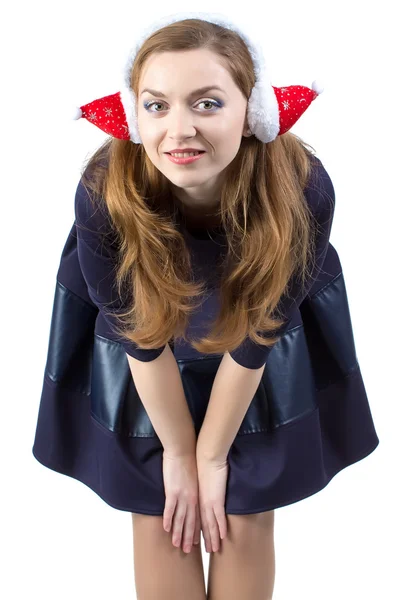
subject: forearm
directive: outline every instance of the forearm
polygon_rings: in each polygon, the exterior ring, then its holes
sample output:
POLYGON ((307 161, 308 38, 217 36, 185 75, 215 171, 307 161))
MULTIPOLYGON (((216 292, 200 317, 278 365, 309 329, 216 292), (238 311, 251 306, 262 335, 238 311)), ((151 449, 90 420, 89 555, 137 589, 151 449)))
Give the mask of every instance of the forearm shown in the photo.
POLYGON ((207 458, 225 460, 233 441, 236 436, 248 408, 258 388, 265 366, 258 369, 248 369, 235 362, 227 352, 222 359, 216 375, 214 381, 206 413, 197 441, 196 453, 207 458))
POLYGON ((168 344, 161 355, 154 360, 147 362, 137 360, 126 354, 136 388, 139 396, 149 416, 151 422, 165 450, 172 454, 185 454, 196 451, 196 435, 193 421, 187 403, 177 362, 168 344))

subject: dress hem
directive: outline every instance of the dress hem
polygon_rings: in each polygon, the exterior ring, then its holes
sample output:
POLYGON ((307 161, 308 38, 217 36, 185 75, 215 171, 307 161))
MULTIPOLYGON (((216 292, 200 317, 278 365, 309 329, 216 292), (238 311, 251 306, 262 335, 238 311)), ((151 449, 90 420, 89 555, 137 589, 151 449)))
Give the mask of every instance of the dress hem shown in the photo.
MULTIPOLYGON (((277 505, 255 509, 234 510, 226 511, 226 514, 254 514, 269 511, 288 506, 312 496, 326 488, 336 475, 348 467, 362 460, 368 456, 376 449, 379 444, 379 440, 362 452, 355 458, 343 465, 328 479, 322 487, 318 486, 312 491, 300 496, 294 496, 290 501, 277 505)), ((150 516, 164 516, 164 508, 161 512, 138 508, 132 509, 117 505, 111 502, 82 479, 67 472, 49 461, 44 460, 33 448, 32 455, 44 466, 54 471, 72 478, 82 483, 97 495, 110 506, 115 509, 133 513, 149 515, 150 516)))

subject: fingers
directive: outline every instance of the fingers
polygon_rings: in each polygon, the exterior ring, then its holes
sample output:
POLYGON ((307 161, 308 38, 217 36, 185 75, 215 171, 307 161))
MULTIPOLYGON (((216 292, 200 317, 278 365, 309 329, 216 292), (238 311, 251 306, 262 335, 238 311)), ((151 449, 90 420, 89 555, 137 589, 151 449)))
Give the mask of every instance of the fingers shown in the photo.
POLYGON ((215 509, 215 510, 211 507, 201 507, 201 521, 203 533, 205 541, 206 551, 210 553, 219 551, 220 545, 220 541, 226 537, 227 531, 226 515, 223 508, 215 509))
POLYGON ((227 525, 225 512, 223 507, 216 508, 199 506, 198 502, 194 504, 180 502, 179 504, 176 497, 168 496, 166 501, 163 518, 163 526, 166 531, 170 531, 172 526, 172 542, 175 547, 180 547, 182 541, 182 548, 186 553, 190 552, 193 545, 200 543, 200 534, 202 529, 205 542, 206 550, 209 553, 218 551, 220 547, 220 541, 226 537, 227 533, 227 525))
POLYGON ((194 540, 194 537, 196 525, 196 509, 195 505, 189 504, 187 506, 187 510, 184 524, 183 543, 182 547, 184 552, 188 553, 191 551, 194 540))
POLYGON ((177 497, 172 495, 167 495, 164 509, 163 518, 163 527, 168 533, 171 529, 173 517, 177 502, 177 497))
POLYGON ((219 547, 219 534, 218 527, 212 507, 201 507, 202 519, 202 525, 203 533, 205 540, 206 551, 210 553, 213 551, 218 551, 219 547))
POLYGON ((221 540, 225 538, 227 534, 227 523, 225 511, 223 507, 219 506, 218 507, 214 507, 214 511, 215 517, 217 521, 219 529, 219 536, 221 540))
POLYGON ((201 530, 201 522, 199 506, 196 502, 195 512, 196 514, 196 520, 194 536, 194 543, 195 545, 200 544, 201 530))
POLYGON ((173 520, 172 540, 173 546, 179 547, 181 543, 184 524, 186 514, 187 510, 187 503, 178 502, 175 512, 173 520))
POLYGON ((166 498, 163 521, 165 531, 170 531, 172 526, 172 542, 175 547, 180 547, 182 541, 182 549, 188 553, 191 551, 193 544, 199 544, 201 527, 200 517, 198 504, 192 504, 181 502, 177 502, 177 498, 166 498))

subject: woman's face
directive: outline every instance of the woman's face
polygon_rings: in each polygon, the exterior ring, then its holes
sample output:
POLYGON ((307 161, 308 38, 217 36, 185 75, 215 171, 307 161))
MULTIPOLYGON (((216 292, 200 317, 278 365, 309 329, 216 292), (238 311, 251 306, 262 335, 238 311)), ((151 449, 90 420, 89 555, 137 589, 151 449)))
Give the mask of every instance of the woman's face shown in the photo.
POLYGON ((248 136, 246 115, 247 101, 217 56, 209 50, 195 50, 161 53, 150 57, 146 62, 139 82, 138 105, 138 127, 144 148, 151 161, 169 180, 174 194, 193 213, 203 214, 205 209, 219 206, 221 187, 225 169, 235 157, 239 149, 243 135, 248 136), (186 165, 172 163, 166 153, 176 148, 191 147, 205 151, 201 158, 186 165), (195 91, 206 86, 214 87, 201 93, 195 91), (155 93, 144 91, 147 87, 155 93))

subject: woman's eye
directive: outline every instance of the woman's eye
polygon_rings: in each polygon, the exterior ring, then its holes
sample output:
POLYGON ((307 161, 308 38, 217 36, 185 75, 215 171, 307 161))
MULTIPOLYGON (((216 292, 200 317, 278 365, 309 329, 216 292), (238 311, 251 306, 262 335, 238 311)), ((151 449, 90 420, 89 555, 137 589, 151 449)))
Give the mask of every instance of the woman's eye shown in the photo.
MULTIPOLYGON (((144 105, 145 109, 149 111, 150 112, 161 112, 157 110, 153 111, 149 110, 153 105, 163 105, 163 102, 153 101, 149 102, 144 105)), ((197 104, 210 104, 214 106, 214 108, 219 108, 222 106, 219 102, 211 100, 203 100, 205 101, 201 101, 197 104)), ((204 112, 212 112, 212 111, 208 109, 204 112)))

